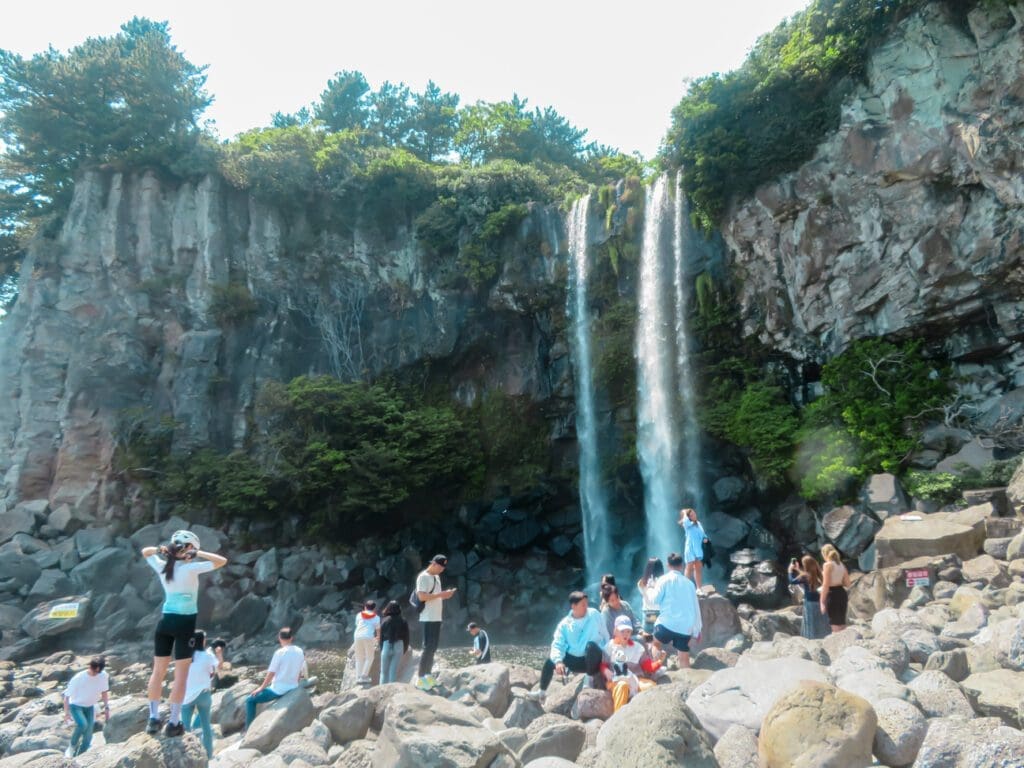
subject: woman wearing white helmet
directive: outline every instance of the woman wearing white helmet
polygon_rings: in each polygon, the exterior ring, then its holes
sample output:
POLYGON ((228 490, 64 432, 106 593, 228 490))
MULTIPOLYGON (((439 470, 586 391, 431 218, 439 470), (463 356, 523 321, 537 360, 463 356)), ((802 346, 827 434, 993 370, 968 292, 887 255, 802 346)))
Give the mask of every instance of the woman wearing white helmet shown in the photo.
POLYGON ((217 554, 201 551, 198 537, 190 531, 181 530, 174 532, 167 546, 142 548, 142 555, 153 570, 160 575, 165 594, 161 618, 155 631, 153 669, 148 687, 150 715, 147 732, 154 735, 160 729, 159 706, 163 684, 173 651, 175 661, 174 680, 169 698, 171 710, 165 736, 181 736, 184 730, 181 721, 181 709, 192 656, 198 604, 198 575, 225 566, 227 559, 217 554))

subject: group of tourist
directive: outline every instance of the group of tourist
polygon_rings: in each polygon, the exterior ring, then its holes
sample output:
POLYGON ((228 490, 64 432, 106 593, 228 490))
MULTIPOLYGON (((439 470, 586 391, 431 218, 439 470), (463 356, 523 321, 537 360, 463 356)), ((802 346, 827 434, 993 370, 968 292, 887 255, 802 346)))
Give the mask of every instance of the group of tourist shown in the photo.
MULTIPOLYGON (((612 573, 602 578, 600 610, 590 607, 587 595, 577 590, 569 594, 569 613, 557 624, 534 698, 543 700, 555 674, 582 673, 611 692, 616 711, 642 690, 654 685, 671 648, 676 651, 679 667, 689 667, 690 642, 701 640, 702 624, 699 597, 703 597, 702 566, 708 562, 710 543, 694 509, 680 511, 679 523, 686 535, 682 552, 669 553, 664 566, 659 558, 650 558, 637 585, 642 601, 642 623, 622 596, 612 573)), ((176 531, 167 545, 143 548, 142 556, 159 577, 165 596, 154 636, 153 667, 148 687, 149 709, 148 733, 155 734, 162 728, 159 711, 164 680, 173 657, 175 663, 165 735, 172 738, 194 728, 200 729, 205 750, 212 757, 211 693, 224 660, 225 641, 217 640, 207 650, 205 633, 197 628, 199 575, 226 565, 224 556, 201 550, 198 537, 191 531, 176 531)), ((823 567, 810 555, 790 562, 789 580, 804 591, 803 636, 815 639, 845 627, 849 576, 836 548, 828 544, 822 549, 823 567)), ((368 685, 377 647, 381 651, 380 683, 396 682, 400 660, 410 649, 410 628, 397 601, 388 601, 378 615, 376 601, 366 600, 356 616, 353 649, 356 683, 368 685)), ((426 691, 438 685, 431 669, 440 638, 444 602, 456 594, 456 588, 444 589, 440 578, 448 566, 448 557, 438 553, 418 576, 410 600, 422 627, 423 643, 415 686, 426 691)), ((102 700, 104 715, 109 718, 109 681, 102 656, 72 678, 64 695, 65 717, 75 724, 67 756, 79 755, 90 747, 96 704, 102 700)), ((277 699, 300 685, 308 671, 303 650, 294 645, 292 628, 282 627, 277 634, 279 648, 274 654, 263 681, 246 700, 246 729, 253 723, 259 705, 277 699)), ((466 628, 473 640, 471 653, 478 664, 491 661, 490 638, 480 625, 472 621, 466 628)))
POLYGON ((838 632, 845 628, 848 604, 847 589, 850 585, 850 577, 837 549, 832 544, 826 544, 821 551, 824 567, 820 566, 812 555, 804 555, 801 559, 793 558, 789 564, 788 573, 790 584, 799 586, 803 594, 803 603, 801 635, 809 639, 820 639, 832 632, 838 632))

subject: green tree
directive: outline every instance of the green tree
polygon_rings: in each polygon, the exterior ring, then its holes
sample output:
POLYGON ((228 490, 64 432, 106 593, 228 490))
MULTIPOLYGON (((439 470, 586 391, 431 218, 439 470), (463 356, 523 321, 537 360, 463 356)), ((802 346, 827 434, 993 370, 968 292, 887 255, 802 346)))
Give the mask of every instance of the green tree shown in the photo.
POLYGON ((781 486, 786 480, 794 459, 794 446, 800 422, 796 409, 788 400, 782 388, 776 385, 760 382, 748 385, 739 397, 738 406, 731 414, 726 429, 727 438, 737 445, 746 447, 751 465, 763 483, 770 486, 781 486))
POLYGON ((431 161, 444 157, 452 151, 454 138, 458 127, 458 112, 459 96, 453 93, 443 92, 433 81, 429 81, 424 91, 412 97, 414 104, 412 118, 411 134, 408 139, 408 148, 424 160, 431 161))
POLYGON ((24 216, 66 204, 78 169, 89 163, 156 164, 171 168, 199 144, 198 118, 211 101, 205 90, 205 68, 191 64, 171 42, 167 23, 133 17, 114 37, 92 38, 65 54, 51 48, 28 59, 5 50, 0 51, 0 138, 7 147, 3 169, 7 191, 22 200, 24 216))
POLYGON ((324 123, 329 130, 341 131, 366 127, 369 113, 368 95, 371 89, 361 71, 340 71, 328 83, 313 111, 316 118, 324 123))
POLYGON ((393 147, 403 147, 407 145, 413 130, 413 115, 410 89, 402 83, 396 84, 385 81, 380 88, 369 96, 369 109, 367 127, 370 134, 386 146, 393 147))
POLYGON ((879 339, 866 339, 855 343, 845 352, 825 365, 822 371, 822 382, 826 389, 825 397, 815 405, 819 418, 842 424, 861 445, 861 463, 867 471, 899 472, 918 443, 918 433, 925 422, 951 396, 946 371, 923 356, 919 340, 898 345, 879 339))

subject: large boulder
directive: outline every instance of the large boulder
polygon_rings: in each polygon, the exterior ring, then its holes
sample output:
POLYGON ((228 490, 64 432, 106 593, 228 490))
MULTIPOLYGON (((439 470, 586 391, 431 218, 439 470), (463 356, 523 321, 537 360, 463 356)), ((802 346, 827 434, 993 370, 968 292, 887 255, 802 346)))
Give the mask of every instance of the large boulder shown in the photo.
POLYGON ((55 636, 86 626, 91 617, 91 599, 84 595, 77 595, 39 604, 23 618, 19 626, 22 632, 36 639, 55 636))
POLYGON ((246 731, 240 744, 242 749, 257 749, 265 754, 274 750, 287 735, 300 730, 310 724, 316 715, 308 691, 300 686, 265 706, 246 731))
POLYGON ((372 758, 372 768, 421 768, 435 765, 456 768, 488 768, 499 755, 506 755, 515 764, 515 758, 497 735, 484 727, 471 715, 471 710, 457 703, 435 696, 413 690, 393 695, 387 705, 380 734, 372 758))
POLYGON ((962 571, 964 582, 982 582, 994 588, 1005 588, 1009 583, 1006 565, 997 561, 992 555, 984 554, 964 561, 962 565, 962 571))
POLYGON ((866 508, 873 514, 881 520, 906 512, 910 507, 906 496, 898 479, 891 473, 874 474, 867 480, 861 491, 861 499, 866 508))
POLYGON ((1021 731, 1007 726, 997 718, 980 718, 968 720, 957 717, 942 717, 931 720, 913 768, 1001 768, 1020 765, 1021 755, 1024 755, 1024 735, 1021 731))
POLYGON ((605 720, 609 719, 614 711, 614 703, 610 691, 593 688, 585 688, 579 693, 570 715, 577 720, 590 720, 594 719, 605 720))
POLYGON ((758 741, 756 733, 740 725, 732 725, 714 746, 714 754, 721 768, 749 768, 758 764, 758 741))
POLYGON ((38 579, 42 570, 34 558, 29 555, 12 551, 6 551, 0 557, 0 592, 18 592, 25 587, 31 587, 38 579))
POLYGON ((47 505, 46 500, 37 500, 33 502, 23 502, 6 511, 0 511, 0 545, 12 539, 17 533, 33 533, 36 525, 36 508, 41 504, 45 509, 47 505))
POLYGON ((854 506, 846 505, 831 510, 822 517, 821 526, 824 537, 832 543, 847 557, 857 557, 870 545, 875 533, 880 527, 878 520, 872 515, 854 506))
POLYGON ((760 730, 763 718, 779 698, 795 688, 804 680, 826 683, 830 681, 828 670, 820 665, 808 660, 793 657, 762 660, 749 660, 744 655, 735 667, 717 671, 705 682, 692 691, 686 701, 704 728, 716 738, 720 738, 731 725, 739 724, 755 732, 760 730))
POLYGON ((131 737, 144 731, 149 717, 147 699, 140 697, 130 696, 111 699, 111 717, 104 727, 104 737, 108 744, 128 741, 131 737))
POLYGON ((886 699, 877 703, 874 707, 878 722, 875 734, 873 751, 880 761, 888 766, 908 766, 914 761, 925 737, 928 727, 926 719, 919 709, 906 701, 895 699, 886 699))
POLYGON ((112 546, 114 542, 114 536, 110 527, 98 527, 86 528, 76 532, 73 538, 75 547, 81 560, 86 560, 104 549, 112 546))
POLYGON ((73 586, 71 581, 61 570, 53 568, 42 571, 29 592, 29 600, 32 602, 52 600, 73 592, 73 586))
POLYGON ((960 684, 977 711, 983 716, 1000 718, 1009 726, 1024 730, 1024 673, 1002 669, 972 674, 960 684))
POLYGON ((69 575, 80 591, 91 591, 95 593, 117 593, 128 583, 135 557, 130 551, 116 547, 106 547, 74 567, 69 575))
POLYGON ((321 744, 303 733, 296 732, 286 736, 274 751, 273 755, 281 759, 288 765, 301 761, 310 766, 324 766, 328 764, 327 752, 321 744))
POLYGON ((974 710, 959 684, 941 672, 933 670, 926 670, 908 683, 908 687, 913 693, 916 701, 926 716, 930 718, 954 718, 969 719, 975 716, 974 710))
POLYGON ((321 712, 318 719, 328 728, 334 741, 338 744, 343 744, 364 738, 369 730, 375 710, 374 702, 367 697, 358 696, 338 706, 330 707, 321 712))
POLYGON ((976 646, 989 648, 1003 667, 1017 671, 1024 672, 1024 619, 1005 620, 989 624, 971 639, 976 646))
POLYGON ((718 764, 713 753, 711 743, 694 714, 686 704, 687 687, 673 684, 657 687, 639 694, 632 702, 615 713, 600 729, 597 738, 598 757, 594 768, 621 768, 625 766, 664 767, 685 765, 689 768, 717 768, 718 764))
POLYGON ((909 519, 905 516, 887 518, 875 536, 878 568, 929 555, 954 554, 964 560, 972 558, 981 552, 985 537, 985 520, 991 509, 991 505, 982 505, 955 512, 939 512, 928 515, 916 515, 919 519, 909 519))
POLYGON ((215 694, 213 704, 211 716, 212 721, 220 726, 222 733, 226 735, 239 731, 244 727, 245 719, 245 702, 247 698, 256 687, 252 682, 240 681, 221 693, 215 694))
POLYGON ((235 604, 228 615, 225 624, 233 635, 242 635, 253 636, 262 628, 270 611, 269 601, 251 593, 242 596, 235 604))
POLYGON ((877 718, 870 704, 865 700, 829 684, 805 681, 779 698, 764 717, 759 739, 759 754, 762 768, 860 768, 871 765, 877 718))
POLYGON ((454 700, 468 699, 484 707, 495 717, 501 717, 508 709, 511 693, 509 669, 505 664, 492 663, 480 665, 473 665, 459 670, 440 672, 438 679, 443 685, 453 691, 450 698, 454 700))
POLYGON ((980 471, 994 462, 994 444, 991 440, 979 437, 975 437, 961 447, 959 451, 945 458, 936 465, 935 471, 960 475, 971 469, 980 471))
POLYGON ((154 738, 144 733, 137 733, 125 742, 96 748, 95 755, 89 753, 91 768, 205 768, 208 763, 206 754, 196 733, 188 733, 178 739, 166 739, 154 738))
POLYGON ((519 753, 519 759, 523 764, 527 764, 534 760, 545 757, 557 757, 574 762, 585 745, 587 733, 586 728, 579 722, 568 721, 559 723, 552 723, 533 735, 519 753))
POLYGON ((715 594, 700 601, 700 606, 702 622, 702 629, 700 642, 690 641, 691 654, 695 654, 704 648, 724 646, 725 642, 742 631, 741 621, 738 612, 732 602, 720 595, 715 594))

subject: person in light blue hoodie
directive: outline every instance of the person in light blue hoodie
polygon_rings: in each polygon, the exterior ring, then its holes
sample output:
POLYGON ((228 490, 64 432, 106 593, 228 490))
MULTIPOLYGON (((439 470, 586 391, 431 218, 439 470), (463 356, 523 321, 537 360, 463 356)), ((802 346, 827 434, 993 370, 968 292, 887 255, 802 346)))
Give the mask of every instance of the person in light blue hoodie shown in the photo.
POLYGON ((589 607, 587 596, 583 592, 575 591, 569 594, 570 611, 555 628, 549 655, 542 669, 539 690, 530 693, 531 698, 542 701, 546 695, 546 691, 555 673, 563 676, 568 672, 582 672, 592 677, 599 673, 604 648, 609 639, 606 623, 598 610, 589 607))

